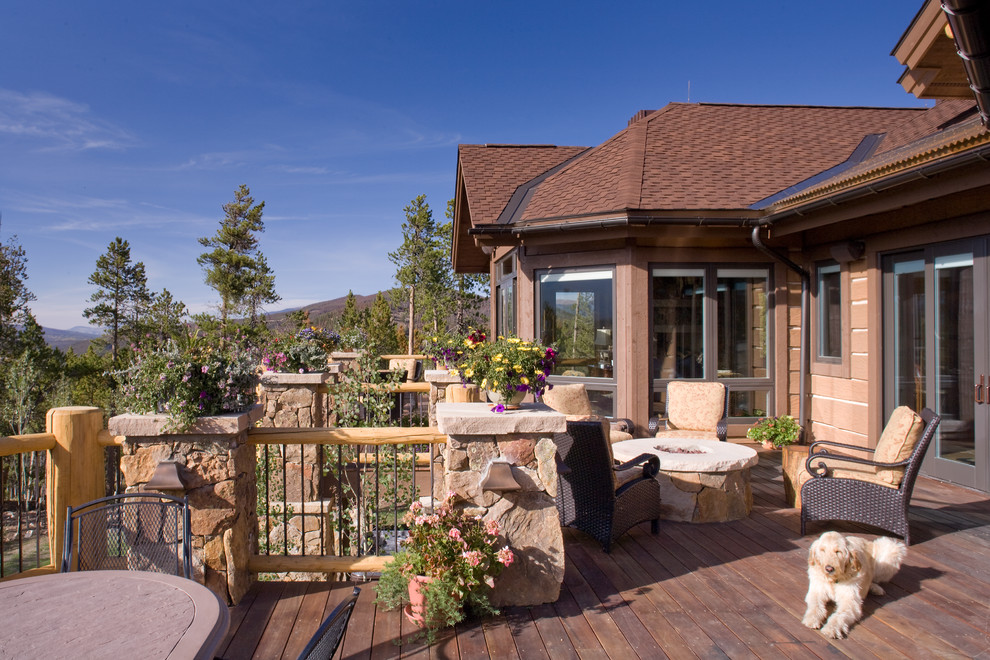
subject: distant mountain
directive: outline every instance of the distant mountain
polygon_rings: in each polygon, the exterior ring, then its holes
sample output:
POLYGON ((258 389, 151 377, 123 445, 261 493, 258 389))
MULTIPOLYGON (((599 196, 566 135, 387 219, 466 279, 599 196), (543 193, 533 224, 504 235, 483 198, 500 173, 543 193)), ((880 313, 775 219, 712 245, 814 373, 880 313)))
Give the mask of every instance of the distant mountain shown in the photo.
POLYGON ((45 338, 47 344, 65 351, 71 348, 77 353, 85 353, 92 341, 102 335, 103 331, 90 326, 76 326, 68 330, 63 330, 43 327, 45 338))

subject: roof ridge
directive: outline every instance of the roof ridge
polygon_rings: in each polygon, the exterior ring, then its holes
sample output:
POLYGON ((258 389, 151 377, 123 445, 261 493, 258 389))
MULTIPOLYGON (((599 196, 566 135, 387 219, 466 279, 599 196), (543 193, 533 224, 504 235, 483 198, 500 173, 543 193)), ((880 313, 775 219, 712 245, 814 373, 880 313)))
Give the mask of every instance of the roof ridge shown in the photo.
MULTIPOLYGON (((664 108, 671 106, 722 107, 789 109, 821 109, 844 110, 887 110, 898 111, 902 110, 917 111, 924 111, 933 109, 929 107, 887 106, 846 105, 802 104, 777 104, 753 103, 707 102, 683 102, 671 101, 664 108)), ((652 119, 654 115, 648 115, 646 119, 652 119)))

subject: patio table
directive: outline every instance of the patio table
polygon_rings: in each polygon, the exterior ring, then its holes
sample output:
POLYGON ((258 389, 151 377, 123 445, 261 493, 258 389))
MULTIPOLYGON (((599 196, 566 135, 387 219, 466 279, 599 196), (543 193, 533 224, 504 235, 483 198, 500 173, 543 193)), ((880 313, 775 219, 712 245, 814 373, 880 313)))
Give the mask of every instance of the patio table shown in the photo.
POLYGON ((0 658, 140 658, 147 660, 158 658, 212 658, 229 627, 229 610, 210 589, 196 582, 180 577, 149 572, 96 570, 45 575, 0 583, 0 610, 4 613, 0 633, 0 658))

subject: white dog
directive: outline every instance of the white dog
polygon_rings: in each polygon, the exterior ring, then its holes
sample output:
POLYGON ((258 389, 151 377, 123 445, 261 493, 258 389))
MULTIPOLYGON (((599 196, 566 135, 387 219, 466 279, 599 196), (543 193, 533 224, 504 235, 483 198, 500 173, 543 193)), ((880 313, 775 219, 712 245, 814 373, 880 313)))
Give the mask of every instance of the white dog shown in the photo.
POLYGON ((841 638, 846 636, 851 625, 861 618, 863 601, 867 594, 884 595, 884 590, 876 583, 890 580, 898 570, 907 552, 905 544, 898 540, 882 536, 873 541, 858 537, 844 536, 836 532, 826 532, 813 543, 810 549, 808 563, 809 588, 806 598, 807 609, 802 621, 807 628, 820 629, 824 635, 831 638, 841 638), (829 617, 827 607, 830 601, 835 603, 835 611, 829 617))

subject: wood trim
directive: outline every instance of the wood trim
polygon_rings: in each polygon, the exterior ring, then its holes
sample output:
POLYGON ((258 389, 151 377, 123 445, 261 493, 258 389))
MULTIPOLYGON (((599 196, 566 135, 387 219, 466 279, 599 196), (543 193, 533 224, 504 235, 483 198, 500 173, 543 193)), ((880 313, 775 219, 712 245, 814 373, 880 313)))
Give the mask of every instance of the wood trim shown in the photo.
POLYGON ((47 451, 53 449, 56 443, 56 438, 54 434, 48 433, 38 433, 21 435, 0 437, 0 456, 8 456, 39 451, 47 451))
POLYGON ((364 571, 371 572, 379 572, 394 558, 390 556, 367 556, 361 557, 339 556, 318 556, 252 555, 248 560, 247 565, 248 571, 253 573, 282 572, 316 572, 320 573, 364 571))
POLYGON ((283 429, 263 428, 252 428, 247 431, 247 442, 254 445, 275 444, 372 445, 407 444, 442 444, 447 442, 447 436, 438 432, 436 427, 386 427, 382 428, 339 428, 305 429, 287 428, 283 429))

